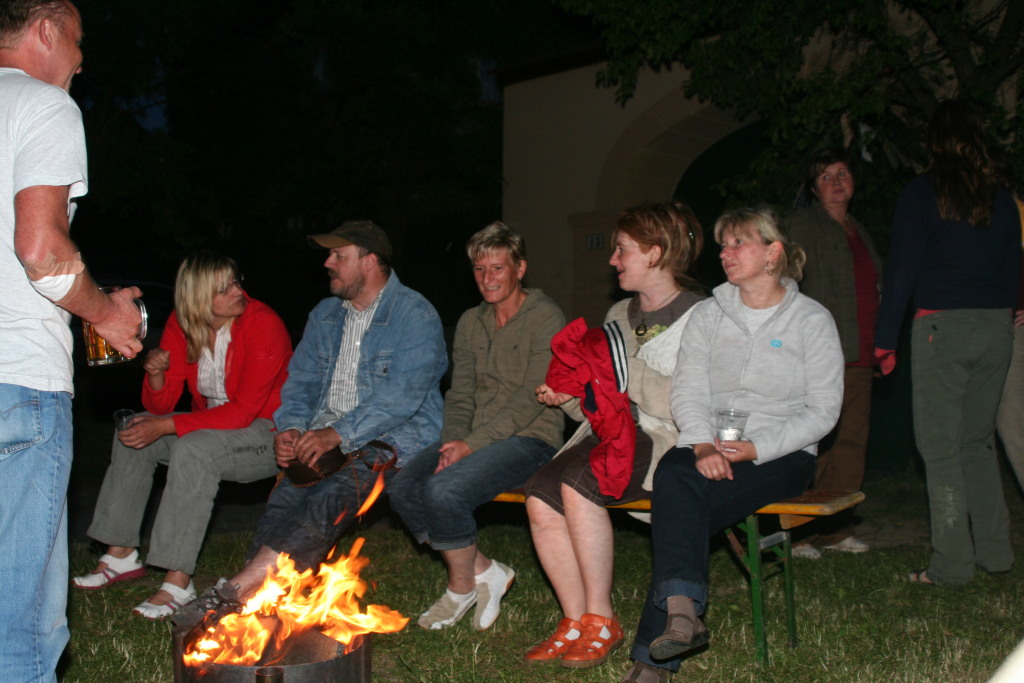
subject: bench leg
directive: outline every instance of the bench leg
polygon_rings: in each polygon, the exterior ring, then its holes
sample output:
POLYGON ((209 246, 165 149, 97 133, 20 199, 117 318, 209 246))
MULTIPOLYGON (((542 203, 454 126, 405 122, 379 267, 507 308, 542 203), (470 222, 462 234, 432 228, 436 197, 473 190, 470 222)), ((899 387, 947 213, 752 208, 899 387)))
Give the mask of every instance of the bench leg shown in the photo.
POLYGON ((748 516, 742 524, 746 533, 747 547, 745 562, 749 572, 756 659, 763 665, 769 662, 767 640, 764 621, 763 565, 762 561, 759 524, 756 513, 748 516))
POLYGON ((752 514, 726 531, 731 548, 748 574, 749 580, 756 658, 759 663, 768 664, 769 660, 765 618, 764 580, 768 571, 781 564, 784 577, 787 626, 790 646, 796 647, 795 583, 792 566, 791 540, 787 531, 780 531, 763 538, 760 533, 758 515, 752 514), (738 537, 738 532, 742 532, 746 538, 745 548, 738 537), (772 553, 770 559, 765 563, 764 552, 772 553))
POLYGON ((784 575, 785 595, 787 618, 787 625, 790 647, 794 649, 797 645, 797 633, 795 607, 795 585, 792 567, 792 563, 791 540, 788 533, 786 533, 782 551, 783 555, 781 559, 784 569, 784 575))

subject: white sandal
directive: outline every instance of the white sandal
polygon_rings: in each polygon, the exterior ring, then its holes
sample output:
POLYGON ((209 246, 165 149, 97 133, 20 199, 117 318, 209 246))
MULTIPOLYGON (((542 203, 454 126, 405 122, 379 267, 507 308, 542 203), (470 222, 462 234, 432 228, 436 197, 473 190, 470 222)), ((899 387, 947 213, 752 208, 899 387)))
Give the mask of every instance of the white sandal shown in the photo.
POLYGON ((138 550, 133 550, 131 554, 124 558, 118 558, 108 554, 102 555, 98 562, 106 563, 106 567, 101 571, 72 578, 72 585, 77 588, 85 590, 99 590, 117 582, 144 577, 146 573, 143 563, 139 559, 138 550))
POLYGON ((132 612, 151 620, 158 620, 170 616, 183 606, 195 600, 197 596, 193 582, 191 580, 185 589, 165 581, 158 590, 162 590, 172 595, 172 600, 165 604, 156 605, 146 601, 133 608, 132 612))

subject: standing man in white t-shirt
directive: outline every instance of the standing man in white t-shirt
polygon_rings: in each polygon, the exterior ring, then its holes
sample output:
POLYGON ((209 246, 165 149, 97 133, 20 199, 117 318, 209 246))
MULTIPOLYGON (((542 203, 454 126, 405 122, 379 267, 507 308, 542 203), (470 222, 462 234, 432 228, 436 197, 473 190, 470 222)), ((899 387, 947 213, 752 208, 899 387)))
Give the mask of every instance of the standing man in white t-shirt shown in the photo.
POLYGON ((136 335, 141 318, 131 299, 142 294, 133 286, 108 297, 98 290, 68 233, 75 200, 87 192, 86 153, 80 110, 67 93, 74 75, 81 70, 82 17, 67 0, 0 0, 0 278, 0 478, 6 491, 0 498, 0 585, 8 589, 0 605, 0 629, 5 641, 0 651, 0 678, 6 681, 56 681, 55 668, 69 636, 66 615, 68 571, 65 503, 71 460, 72 337, 68 324, 71 312, 93 323, 98 333, 125 355, 133 358, 142 348, 136 335))

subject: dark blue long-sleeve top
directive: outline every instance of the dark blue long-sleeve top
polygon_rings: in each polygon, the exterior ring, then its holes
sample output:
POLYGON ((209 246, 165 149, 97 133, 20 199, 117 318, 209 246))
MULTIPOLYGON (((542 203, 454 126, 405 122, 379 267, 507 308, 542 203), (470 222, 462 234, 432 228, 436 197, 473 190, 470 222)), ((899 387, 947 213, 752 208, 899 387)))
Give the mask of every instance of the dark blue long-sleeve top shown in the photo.
POLYGON ((946 221, 939 216, 937 197, 928 177, 924 174, 911 181, 901 192, 892 224, 890 258, 885 274, 882 299, 876 329, 876 348, 893 349, 897 347, 902 320, 909 303, 916 309, 936 310, 1013 308, 1016 303, 1020 280, 1021 256, 1021 225, 1017 207, 1009 190, 999 190, 995 196, 991 224, 987 227, 976 227, 965 221, 946 221))

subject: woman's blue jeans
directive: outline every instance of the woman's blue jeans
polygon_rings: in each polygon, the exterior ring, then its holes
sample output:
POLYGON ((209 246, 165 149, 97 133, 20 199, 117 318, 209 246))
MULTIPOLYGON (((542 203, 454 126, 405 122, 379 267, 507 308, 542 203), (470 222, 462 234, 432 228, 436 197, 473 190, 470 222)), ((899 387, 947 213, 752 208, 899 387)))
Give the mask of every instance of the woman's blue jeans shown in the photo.
POLYGON ((649 654, 649 644, 665 630, 667 618, 665 599, 678 594, 693 598, 697 614, 703 614, 706 605, 708 588, 710 537, 741 520, 765 505, 799 495, 805 491, 814 473, 815 458, 807 452, 799 451, 759 465, 750 462, 732 463, 733 480, 712 481, 706 478, 696 469, 696 460, 693 449, 676 447, 667 452, 660 461, 655 474, 652 495, 652 536, 654 555, 653 577, 645 603, 631 657, 635 660, 674 671, 678 670, 680 659, 653 661, 649 654))
POLYGON ((5 640, 0 652, 0 678, 6 681, 56 681, 55 668, 69 637, 66 613, 68 581, 68 562, 66 497, 72 458, 71 395, 65 392, 45 392, 10 384, 0 384, 0 477, 7 492, 0 499, 0 581, 7 591, 0 607, 0 632, 5 640))
POLYGON ((512 436, 476 451, 436 474, 440 443, 435 443, 411 457, 396 474, 388 489, 390 504, 419 542, 428 543, 436 550, 454 550, 475 544, 477 530, 473 512, 478 506, 493 499, 499 493, 520 486, 555 455, 556 449, 538 438, 512 436))

